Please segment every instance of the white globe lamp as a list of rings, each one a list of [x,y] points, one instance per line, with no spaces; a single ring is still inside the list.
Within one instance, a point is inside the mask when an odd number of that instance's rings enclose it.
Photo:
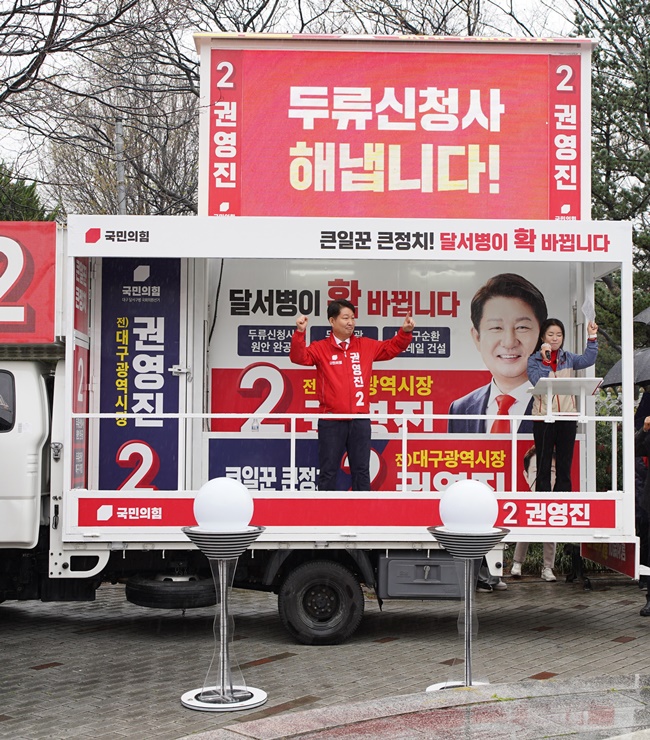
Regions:
[[[465,674],[464,683],[460,684],[456,682],[431,685],[426,691],[432,691],[456,685],[472,686],[472,627],[473,591],[475,586],[474,561],[483,557],[509,533],[508,529],[494,526],[498,518],[499,508],[497,499],[491,488],[485,484],[474,480],[460,480],[449,486],[440,500],[439,513],[443,526],[428,527],[428,531],[452,556],[464,562],[464,600],[463,611],[465,642]]]
[[[253,515],[254,507],[253,499],[248,489],[240,482],[231,478],[220,477],[208,480],[199,490],[195,499],[193,508],[195,518],[200,529],[207,532],[240,532],[248,528]]]
[[[182,531],[209,560],[216,589],[218,607],[214,627],[215,646],[219,635],[219,661],[212,661],[203,687],[186,692],[181,696],[181,704],[190,709],[212,712],[228,712],[253,708],[263,705],[267,699],[266,692],[246,685],[231,650],[233,623],[228,610],[229,595],[238,558],[264,531],[265,527],[249,525],[254,512],[253,498],[245,485],[231,478],[220,477],[208,480],[198,491],[194,501],[194,515],[198,526],[183,527]],[[218,671],[214,685],[209,686],[213,663]]]
[[[443,525],[447,531],[463,533],[484,533],[493,532],[499,509],[497,499],[491,488],[482,482],[468,479],[455,482],[447,488],[440,501],[439,512]]]

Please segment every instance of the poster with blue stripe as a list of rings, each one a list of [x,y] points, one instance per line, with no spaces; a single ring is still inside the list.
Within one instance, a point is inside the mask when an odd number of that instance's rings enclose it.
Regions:
[[[179,411],[179,378],[168,370],[179,363],[180,349],[181,282],[181,262],[176,259],[122,259],[103,259],[102,272],[101,350],[100,412],[116,414],[114,418],[100,420],[99,489],[174,490],[178,488],[178,420],[158,416]],[[127,418],[126,414],[138,414],[138,418]]]

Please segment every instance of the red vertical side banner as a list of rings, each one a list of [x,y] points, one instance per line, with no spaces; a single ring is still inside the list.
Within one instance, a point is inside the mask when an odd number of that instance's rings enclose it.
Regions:
[[[581,216],[580,205],[581,177],[581,118],[582,114],[580,98],[581,94],[580,79],[581,56],[549,56],[549,85],[549,219],[566,220],[579,220]]]
[[[88,419],[76,418],[72,422],[72,446],[73,454],[71,484],[72,488],[87,488],[88,477],[87,472],[87,453]],[[72,408],[74,413],[87,413],[89,408],[88,389],[88,374],[89,350],[80,344],[75,344],[73,354],[74,370],[73,401]]]
[[[75,296],[74,319],[74,327],[75,331],[88,337],[89,333],[89,293],[88,289],[89,277],[89,258],[75,258]]]
[[[73,413],[89,413],[89,398],[88,394],[90,345],[89,334],[89,258],[75,258],[74,297],[74,323],[75,335],[73,355],[73,390],[72,407]],[[87,453],[88,437],[88,419],[75,418],[72,422],[72,447],[73,453],[71,482],[72,488],[86,488],[88,484],[88,457]]]
[[[241,51],[221,50],[212,50],[211,55],[210,86],[210,122],[209,179],[208,216],[226,215],[241,215],[241,152],[242,140],[241,136],[243,111]]]

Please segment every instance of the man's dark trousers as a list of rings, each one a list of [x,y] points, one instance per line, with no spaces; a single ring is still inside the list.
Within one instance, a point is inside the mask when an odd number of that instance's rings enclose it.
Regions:
[[[347,449],[348,458],[352,480],[352,491],[371,491],[370,482],[369,467],[371,444],[371,425],[369,419],[346,419],[342,420],[320,419],[318,423],[319,457],[319,463],[318,490],[323,491],[337,491],[337,474],[340,468],[343,455]]]

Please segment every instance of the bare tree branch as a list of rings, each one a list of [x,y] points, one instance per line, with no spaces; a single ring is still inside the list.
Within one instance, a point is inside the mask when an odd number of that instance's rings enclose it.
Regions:
[[[0,48],[8,52],[0,62],[5,82],[0,89],[0,126],[19,135],[21,144],[16,150],[14,171],[19,160],[33,178],[36,158],[42,183],[47,185],[47,192],[68,211],[113,212],[117,206],[117,187],[115,171],[115,121],[119,118],[123,125],[128,211],[132,213],[196,213],[197,204],[199,69],[192,34],[205,31],[446,35],[471,35],[483,32],[499,14],[504,23],[516,18],[512,5],[500,10],[496,0],[262,0],[17,0],[10,8],[0,11]]]

